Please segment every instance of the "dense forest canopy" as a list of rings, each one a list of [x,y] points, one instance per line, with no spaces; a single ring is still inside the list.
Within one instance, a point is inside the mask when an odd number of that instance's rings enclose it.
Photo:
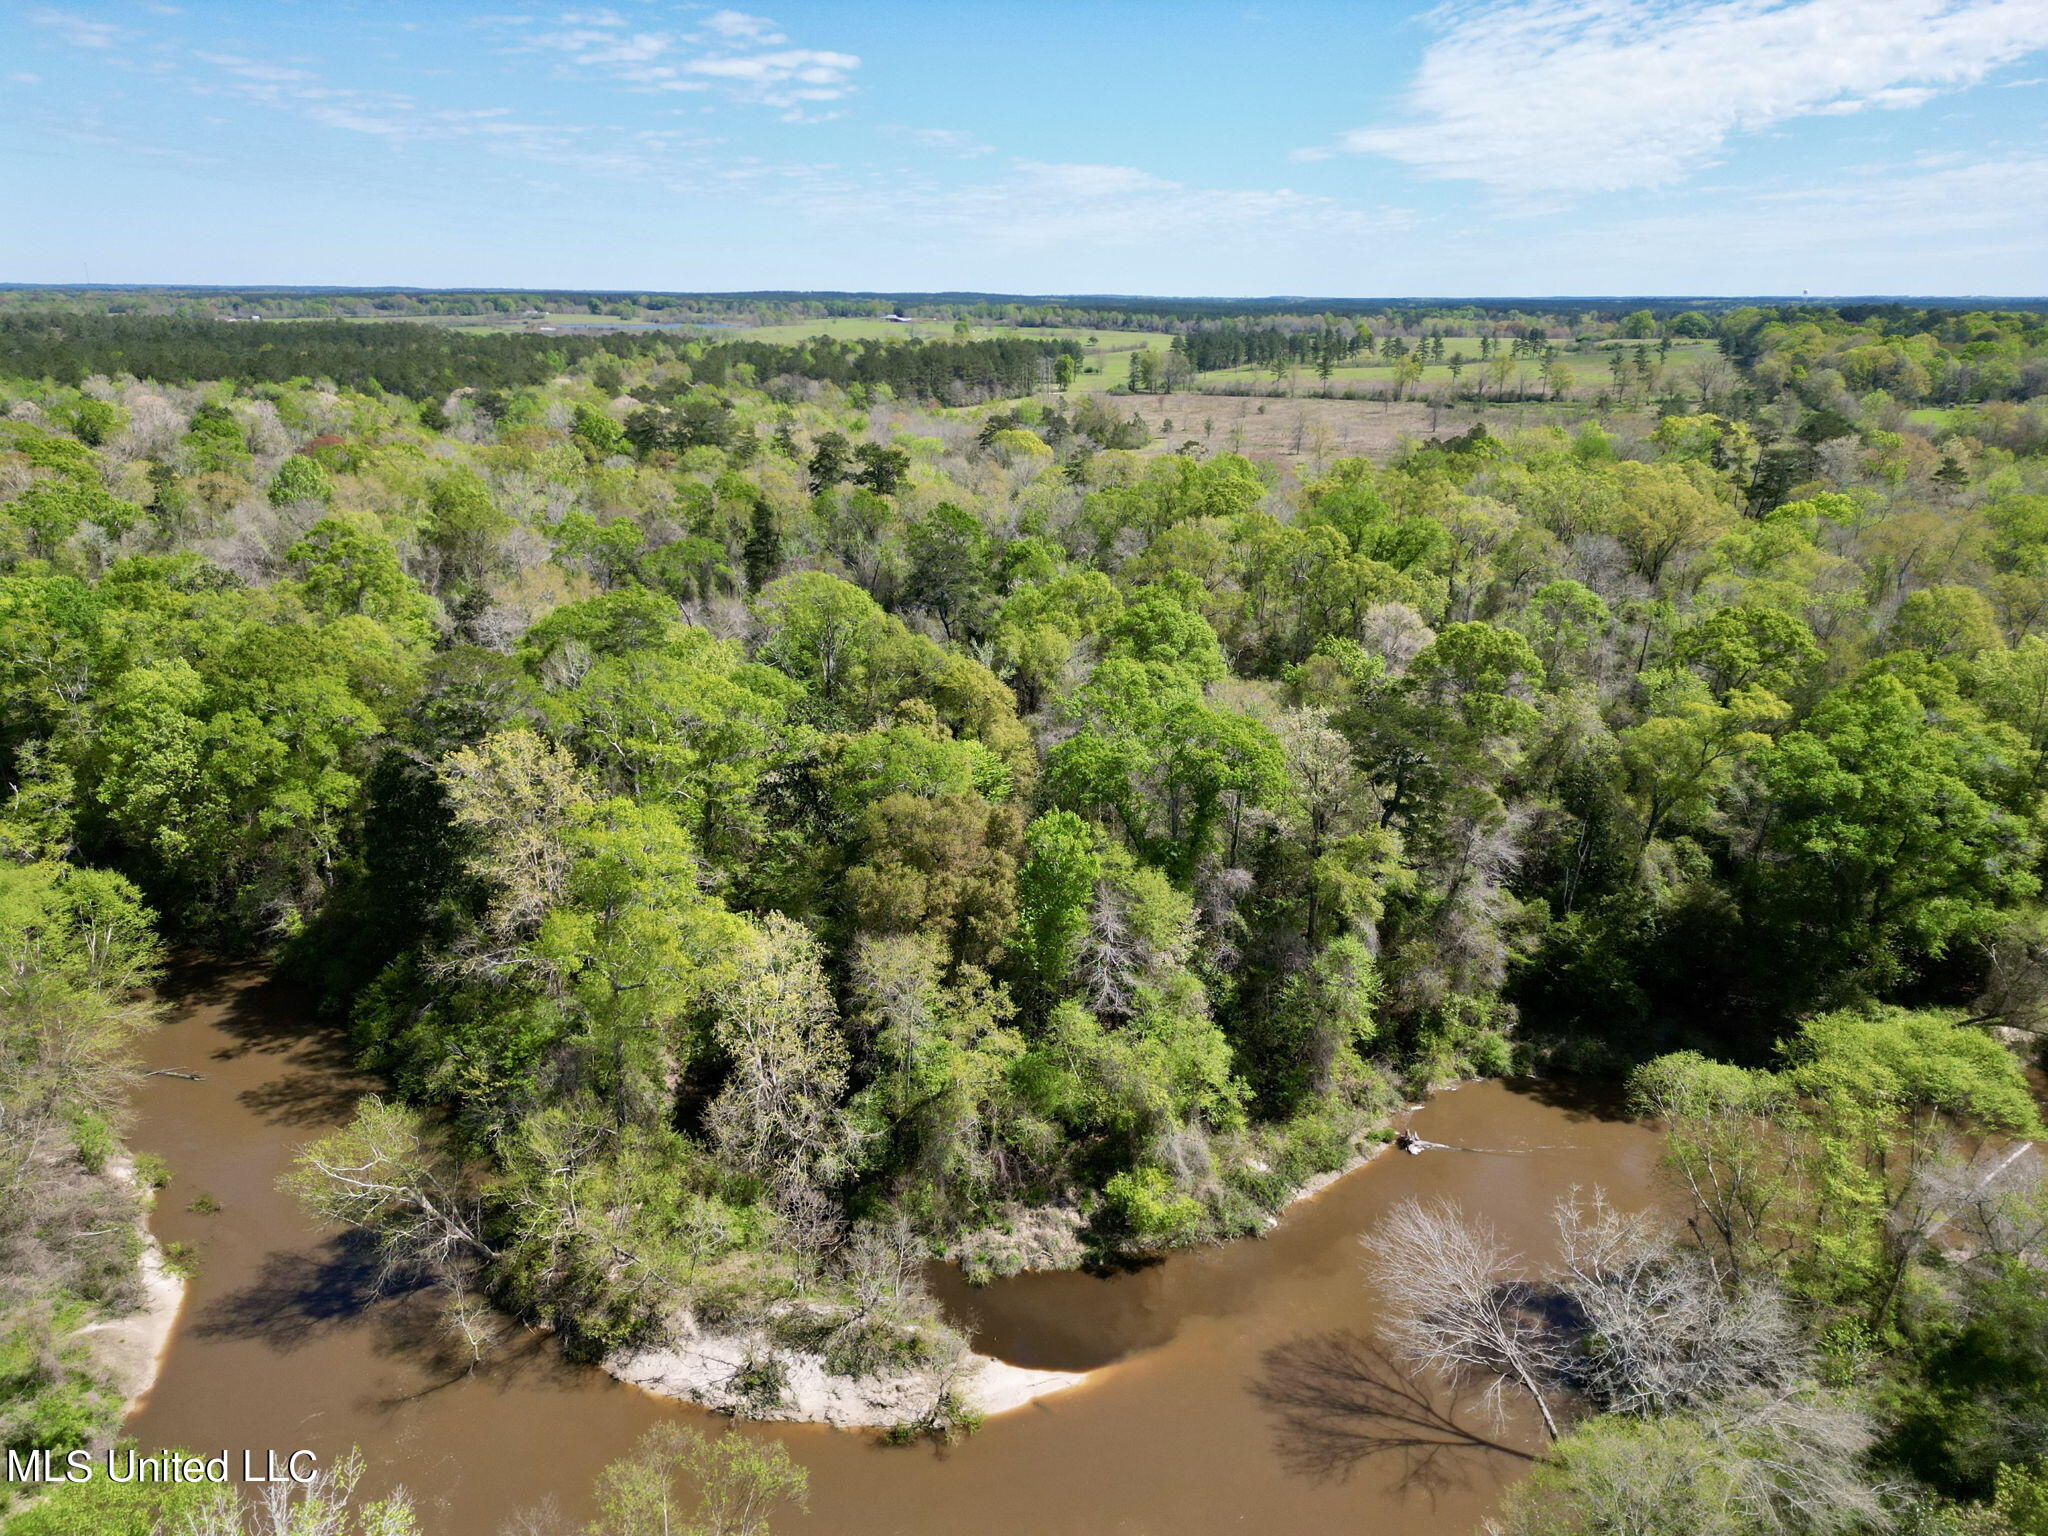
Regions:
[[[91,377],[121,373],[166,384],[220,379],[253,386],[318,376],[355,389],[381,390],[426,402],[442,399],[459,388],[498,390],[543,384],[572,365],[606,354],[610,337],[536,336],[320,321],[267,326],[226,324],[214,319],[37,312],[0,315],[0,372],[76,385]],[[1008,339],[954,342],[838,343],[824,338],[795,347],[740,340],[700,344],[690,349],[691,377],[706,383],[765,381],[784,376],[839,384],[884,384],[903,394],[954,402],[1029,392],[1051,381],[1053,359],[1081,355],[1072,342]]]
[[[1160,441],[1068,382],[1071,340],[768,343],[711,336],[500,336],[440,327],[20,311],[0,317],[0,937],[9,963],[0,1111],[34,1199],[6,1208],[8,1332],[50,1343],[0,1356],[0,1422],[10,1444],[74,1445],[105,1429],[110,1406],[59,1341],[84,1309],[117,1305],[122,1255],[63,1235],[106,1223],[81,1177],[109,1145],[112,1085],[158,939],[273,952],[312,984],[388,1092],[307,1156],[305,1194],[466,1306],[482,1294],[592,1357],[661,1336],[681,1312],[749,1328],[850,1375],[943,1361],[961,1344],[903,1274],[939,1254],[983,1272],[1140,1255],[1256,1231],[1310,1175],[1344,1166],[1402,1096],[1466,1075],[1536,1070],[1626,1075],[1691,1172],[1749,1157],[1742,1196],[1706,1189],[1687,1258],[1581,1212],[1591,1275],[1666,1276],[1725,1336],[1767,1340],[1704,1385],[1650,1389],[1621,1352],[1555,1369],[1586,1415],[1511,1512],[1517,1531],[1576,1531],[1612,1467],[1664,1467],[1674,1487],[1728,1487],[1721,1530],[1840,1531],[1963,1499],[2018,1532],[2048,1413],[2040,1181],[2014,1195],[1956,1173],[1952,1133],[2040,1134],[2015,1051],[2048,1029],[2048,334],[2037,313],[1924,307],[1542,310],[1523,300],[1499,347],[1538,358],[1595,319],[1628,346],[1609,406],[1504,407],[1472,428],[1310,468]],[[1172,324],[1188,366],[1426,346],[1470,328],[1102,301]],[[1663,338],[1716,344],[1693,389],[1625,388]],[[1773,1434],[1813,1451],[1797,1499],[1741,1470]],[[1385,1252],[1479,1252],[1415,1221]],[[1494,1352],[1547,1405],[1551,1368]],[[972,1409],[941,1396],[919,1428],[958,1428]],[[1559,1280],[1581,1313],[1626,1289]],[[1965,1205],[1982,1217],[1960,1250],[1935,1242]]]

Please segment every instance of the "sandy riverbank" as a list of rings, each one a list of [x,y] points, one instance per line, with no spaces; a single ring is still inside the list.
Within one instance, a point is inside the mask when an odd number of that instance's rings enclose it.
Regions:
[[[143,1246],[138,1263],[143,1294],[141,1306],[126,1315],[94,1322],[80,1329],[79,1336],[89,1338],[94,1356],[115,1390],[123,1396],[125,1413],[132,1413],[154,1384],[188,1290],[184,1279],[171,1270],[147,1226],[147,1208],[153,1195],[136,1185],[132,1161],[124,1155],[109,1162],[109,1175],[136,1188],[144,1207],[138,1219]]]
[[[923,1371],[853,1378],[831,1374],[818,1354],[777,1349],[774,1356],[786,1372],[781,1401],[771,1406],[744,1404],[731,1384],[747,1359],[766,1357],[769,1343],[760,1333],[699,1333],[667,1346],[619,1353],[605,1362],[605,1369],[617,1378],[658,1395],[696,1403],[707,1408],[769,1420],[822,1423],[838,1427],[886,1427],[915,1422],[929,1413],[942,1390],[948,1388],[983,1415],[1004,1412],[1085,1381],[1090,1373],[1031,1370],[972,1353],[950,1378]]]
[[[838,1427],[888,1427],[915,1421],[928,1412],[943,1385],[984,1416],[1003,1413],[1080,1384],[1099,1372],[1030,1369],[970,1351],[962,1367],[943,1382],[931,1372],[912,1372],[856,1379],[832,1374],[818,1354],[773,1348],[759,1332],[725,1333],[689,1330],[674,1344],[618,1352],[603,1363],[608,1374],[657,1395],[694,1403],[712,1410],[777,1421],[822,1423]],[[772,1353],[786,1373],[780,1402],[768,1407],[744,1403],[732,1384],[748,1359],[764,1359]],[[1269,1229],[1300,1203],[1311,1199],[1387,1151],[1392,1141],[1368,1141],[1341,1167],[1306,1180],[1268,1221]]]

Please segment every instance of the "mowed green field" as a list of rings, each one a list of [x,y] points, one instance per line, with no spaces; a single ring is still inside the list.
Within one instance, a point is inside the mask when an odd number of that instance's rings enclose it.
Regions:
[[[1070,339],[1082,344],[1086,357],[1073,389],[1093,393],[1127,381],[1129,355],[1139,348],[1163,352],[1171,346],[1171,336],[1157,332],[1092,329],[1080,327],[1024,327],[971,323],[967,339],[977,340],[1005,337],[1042,340]],[[718,334],[782,344],[798,343],[822,335],[841,340],[867,340],[952,339],[955,323],[949,320],[915,320],[905,323],[866,318],[832,318],[802,322],[731,329]]]
[[[1162,352],[1170,348],[1171,336],[1158,332],[1060,327],[1024,327],[975,323],[970,326],[969,339],[1004,337],[1045,340],[1070,339],[1081,343],[1086,358],[1073,386],[1073,392],[1099,392],[1127,382],[1130,353],[1142,349]],[[872,340],[897,341],[952,339],[955,323],[939,319],[898,322],[866,317],[835,317],[780,324],[749,326],[709,325],[688,328],[687,333],[710,339],[747,339],[782,345],[798,344],[822,335],[840,341]],[[689,323],[677,321],[624,323],[612,316],[576,312],[551,312],[540,318],[515,315],[432,317],[343,317],[368,323],[381,318],[401,318],[411,322],[493,332],[679,329]]]
[[[821,336],[843,341],[887,339],[893,340],[950,338],[952,328],[951,321],[934,320],[900,323],[871,318],[824,318],[784,324],[718,328],[728,337],[785,345],[800,343]]]
[[[1448,364],[1426,364],[1417,388],[1457,384],[1467,389],[1493,383],[1488,371],[1493,362],[1479,360],[1477,337],[1447,337],[1448,352],[1465,354],[1463,373],[1455,376]],[[1396,364],[1376,356],[1355,358],[1332,369],[1330,387],[1357,386],[1377,390],[1393,386]],[[1615,346],[1603,345],[1590,353],[1561,348],[1557,356],[1573,372],[1575,389],[1605,388],[1613,378],[1608,360]],[[1273,384],[1271,367],[1244,366],[1201,374],[1201,383]],[[1673,376],[1670,371],[1716,351],[1712,342],[1676,342],[1662,365],[1667,380]],[[1545,365],[1534,359],[1513,359],[1512,387],[1541,388]],[[1312,363],[1294,366],[1288,377],[1297,389],[1320,387],[1322,380]],[[1634,343],[1619,343],[1620,349],[1633,356]],[[1651,343],[1649,356],[1657,361],[1656,345]]]
[[[1030,327],[970,322],[969,338],[1071,339],[1082,344],[1086,358],[1070,393],[1096,393],[1122,386],[1128,380],[1130,354],[1141,349],[1161,354],[1171,348],[1171,335],[1159,332],[1061,327]],[[904,323],[869,317],[836,317],[758,326],[704,326],[692,330],[709,338],[744,338],[789,346],[823,335],[838,340],[946,340],[955,336],[953,320],[915,319]],[[421,322],[488,331],[597,330],[622,327],[616,317],[578,312],[549,312],[543,319],[520,316],[407,317]],[[1414,388],[1419,391],[1457,386],[1464,390],[1494,387],[1486,364],[1479,360],[1477,334],[1446,337],[1448,349],[1465,355],[1463,371],[1455,377],[1447,364],[1428,363]],[[1586,352],[1562,348],[1558,354],[1574,374],[1573,394],[1589,398],[1611,385],[1608,357],[1616,349],[1632,354],[1637,342],[1601,342]],[[1377,396],[1392,389],[1396,365],[1378,356],[1355,358],[1333,369],[1327,387]],[[1274,386],[1271,368],[1247,366],[1201,373],[1197,386],[1262,392]],[[1662,362],[1664,385],[1676,383],[1685,376],[1673,371],[1716,351],[1712,341],[1676,342]],[[1518,392],[1542,389],[1542,365],[1533,359],[1515,359],[1509,388]],[[1281,382],[1297,392],[1325,388],[1312,363],[1293,367]],[[637,330],[653,328],[643,322],[624,327]],[[659,322],[663,330],[688,322]],[[1652,358],[1658,356],[1655,342],[1648,344]]]

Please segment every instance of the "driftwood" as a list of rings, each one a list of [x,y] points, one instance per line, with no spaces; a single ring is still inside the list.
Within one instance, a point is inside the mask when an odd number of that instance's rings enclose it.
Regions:
[[[200,1074],[169,1069],[153,1069],[143,1074],[147,1076],[161,1076],[190,1081],[204,1081],[204,1076]]]

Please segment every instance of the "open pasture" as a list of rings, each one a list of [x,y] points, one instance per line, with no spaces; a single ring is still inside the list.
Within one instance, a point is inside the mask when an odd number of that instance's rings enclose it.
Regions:
[[[1480,417],[1470,410],[1443,409],[1419,402],[1326,400],[1309,398],[1274,399],[1182,393],[1131,397],[1116,401],[1117,409],[1137,415],[1154,434],[1146,454],[1170,454],[1193,442],[1203,453],[1232,452],[1274,463],[1305,478],[1319,473],[1333,460],[1345,456],[1385,460],[1406,440],[1459,434]]]

